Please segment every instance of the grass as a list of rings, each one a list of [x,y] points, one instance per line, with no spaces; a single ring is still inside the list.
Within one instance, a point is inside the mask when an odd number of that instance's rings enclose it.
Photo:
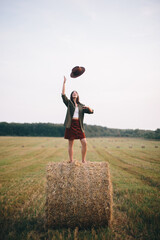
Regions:
[[[57,229],[53,230],[45,228],[44,224],[45,214],[45,197],[46,175],[46,166],[48,162],[52,161],[56,162],[68,160],[68,154],[67,149],[68,145],[67,141],[62,138],[28,137],[0,137],[0,225],[1,239],[21,239],[88,239],[103,239],[107,240],[116,239],[122,240],[133,239],[156,240],[160,239],[160,148],[160,142],[141,139],[121,138],[97,138],[87,139],[88,144],[87,161],[105,161],[109,162],[110,166],[111,177],[113,185],[113,220],[111,228],[86,229],[85,230],[73,229]],[[76,160],[81,161],[81,147],[79,141],[75,141],[74,148],[74,155]]]

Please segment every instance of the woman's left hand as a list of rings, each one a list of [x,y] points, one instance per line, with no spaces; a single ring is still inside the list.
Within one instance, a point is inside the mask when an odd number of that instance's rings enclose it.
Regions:
[[[86,106],[83,106],[83,109],[89,109],[89,110],[92,114],[93,110],[92,109]]]

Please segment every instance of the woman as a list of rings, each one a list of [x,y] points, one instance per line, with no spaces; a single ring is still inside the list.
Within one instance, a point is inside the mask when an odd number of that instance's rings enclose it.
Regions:
[[[83,123],[84,113],[89,113],[89,114],[93,113],[93,110],[90,108],[85,106],[79,102],[79,96],[77,92],[75,91],[72,92],[70,98],[70,100],[66,97],[65,92],[65,87],[66,79],[64,76],[64,79],[62,91],[62,98],[64,103],[67,107],[67,112],[64,124],[66,128],[65,130],[65,134],[64,138],[67,139],[68,139],[69,145],[68,150],[70,161],[68,162],[72,163],[73,161],[73,144],[75,139],[80,139],[82,146],[82,162],[84,163],[87,161],[85,160],[86,156],[87,144],[83,126]]]

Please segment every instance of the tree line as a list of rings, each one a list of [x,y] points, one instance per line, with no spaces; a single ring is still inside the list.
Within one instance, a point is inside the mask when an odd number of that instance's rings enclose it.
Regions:
[[[0,136],[37,136],[58,137],[63,137],[64,135],[65,128],[63,124],[43,123],[14,123],[0,122]],[[160,139],[160,129],[158,129],[154,131],[150,130],[130,129],[118,129],[110,128],[94,125],[90,125],[84,124],[85,131],[86,137],[134,137],[152,139]]]

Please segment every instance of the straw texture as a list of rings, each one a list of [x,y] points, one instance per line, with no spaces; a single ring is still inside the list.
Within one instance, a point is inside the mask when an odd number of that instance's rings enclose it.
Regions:
[[[100,226],[109,225],[111,220],[112,210],[112,189],[109,171],[108,163],[104,162],[92,162],[82,163],[78,162],[70,163],[63,162],[59,163],[51,163],[47,165],[47,176],[46,199],[46,216],[47,226],[52,228],[63,227],[68,227],[73,228],[77,227],[81,228],[96,227]]]

